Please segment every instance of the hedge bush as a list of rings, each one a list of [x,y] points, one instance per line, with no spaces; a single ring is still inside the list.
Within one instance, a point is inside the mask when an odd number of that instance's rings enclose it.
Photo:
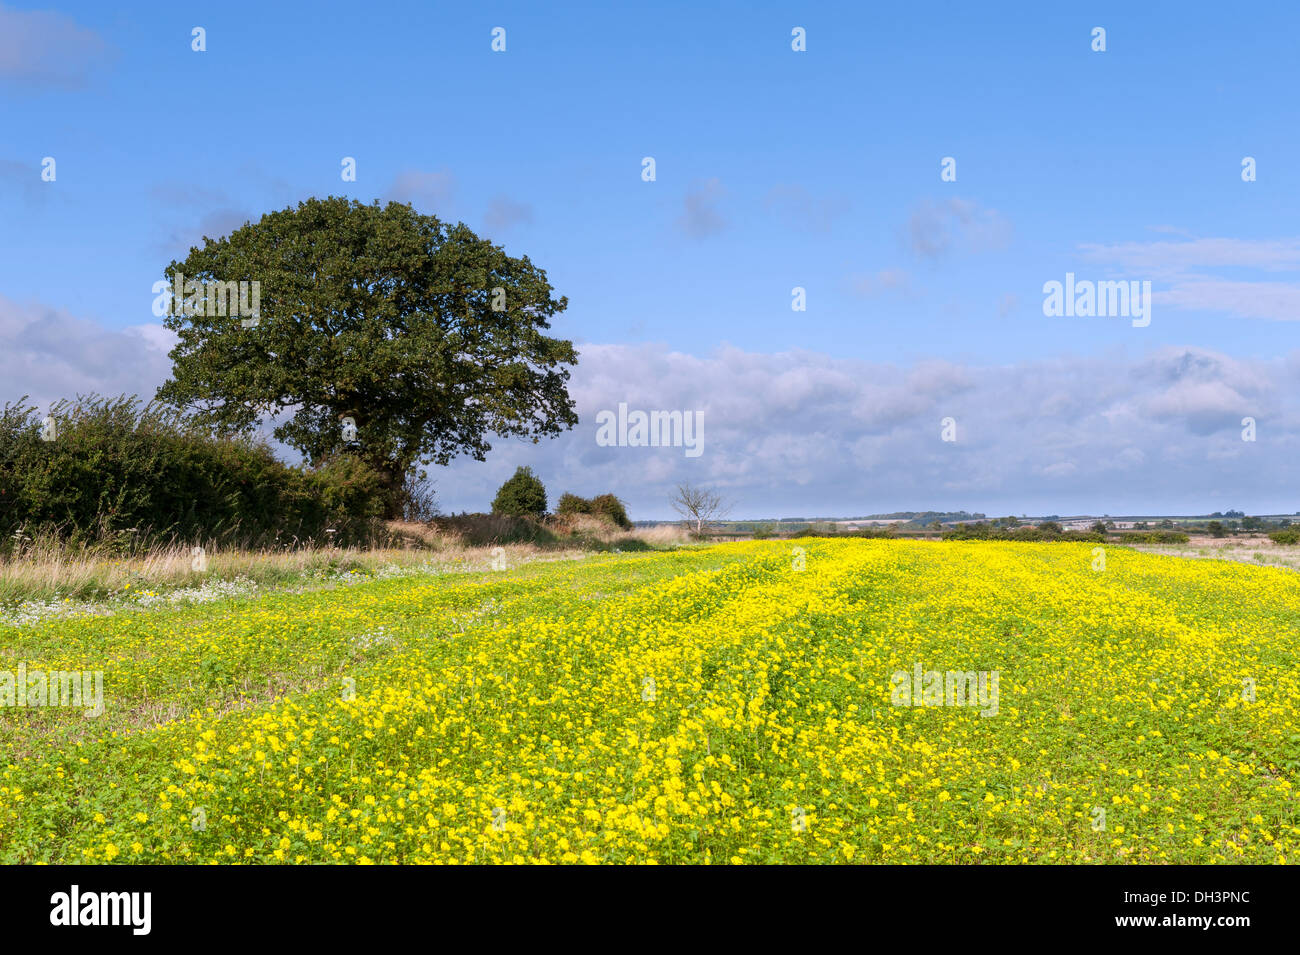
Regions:
[[[279,461],[263,440],[240,436],[216,437],[173,411],[132,397],[104,398],[93,395],[55,404],[49,416],[54,431],[45,431],[44,417],[24,399],[0,411],[0,547],[10,551],[20,536],[52,534],[75,544],[114,542],[133,548],[168,539],[203,540],[250,547],[326,538],[327,534],[339,543],[365,540],[375,531],[374,520],[383,511],[378,476],[354,458],[342,458],[313,469],[290,467]]]
[[[1186,533],[1171,531],[1147,531],[1145,532],[1127,532],[1117,535],[1117,540],[1121,543],[1167,544],[1175,544],[1188,543],[1190,539]]]
[[[1007,530],[998,529],[987,523],[958,524],[955,528],[945,531],[942,536],[943,540],[1041,541],[1052,542],[1064,541],[1087,542],[1103,542],[1107,540],[1106,535],[1095,531],[1063,531],[1059,533],[1039,527],[1028,526]]]

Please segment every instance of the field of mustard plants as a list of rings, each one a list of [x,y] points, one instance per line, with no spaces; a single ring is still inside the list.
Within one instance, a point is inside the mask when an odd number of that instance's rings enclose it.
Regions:
[[[1283,863],[1295,859],[1300,828],[1295,782],[1300,759],[1300,579],[1289,570],[1106,549],[1103,567],[1088,544],[805,540],[744,543],[665,553],[607,555],[472,574],[399,577],[310,592],[243,594],[208,603],[0,625],[0,671],[18,672],[102,671],[102,712],[57,705],[0,708],[0,862],[188,863],[766,863],[770,862],[909,863]],[[965,701],[924,678],[909,699],[903,688],[930,671],[979,674],[980,699]]]

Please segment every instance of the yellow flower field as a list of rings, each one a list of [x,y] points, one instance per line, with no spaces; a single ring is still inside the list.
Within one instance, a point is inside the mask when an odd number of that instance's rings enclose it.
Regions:
[[[308,593],[269,593],[215,603],[0,628],[0,669],[103,670],[103,715],[56,707],[0,708],[0,860],[7,862],[704,863],[818,862],[1283,863],[1295,858],[1300,824],[1294,781],[1300,762],[1300,580],[1292,571],[1106,549],[1102,569],[1090,544],[809,540],[721,545],[701,550],[604,556],[472,575],[398,578]],[[899,706],[899,679],[920,672],[987,674],[997,700],[962,706],[941,694]]]

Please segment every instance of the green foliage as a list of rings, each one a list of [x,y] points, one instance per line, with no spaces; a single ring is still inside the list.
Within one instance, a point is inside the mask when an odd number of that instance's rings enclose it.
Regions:
[[[829,521],[812,521],[807,528],[793,536],[816,536],[823,537],[836,536],[842,533],[839,529],[839,525]]]
[[[608,517],[615,525],[625,530],[631,529],[633,525],[628,516],[624,502],[612,493],[606,493],[595,497],[591,499],[592,514]]]
[[[978,512],[972,513],[964,511],[948,512],[924,511],[901,511],[903,512],[880,513],[867,515],[851,516],[847,519],[856,520],[873,520],[894,519],[915,521],[924,524],[937,520],[943,523],[965,521],[975,521],[985,518],[985,514]]]
[[[1207,532],[1212,536],[1216,538],[1221,538],[1226,536],[1226,531],[1223,523],[1217,520],[1212,520],[1207,523],[1206,528]]]
[[[556,514],[562,516],[581,514],[603,517],[621,529],[630,530],[633,526],[626,512],[625,503],[614,494],[608,493],[588,499],[566,492],[560,498],[556,508]]]
[[[1189,542],[1189,536],[1185,533],[1170,531],[1158,531],[1132,532],[1126,532],[1118,534],[1118,542],[1126,544],[1140,543],[1145,544],[1180,544]]]
[[[861,528],[849,531],[839,531],[836,525],[828,522],[814,522],[809,526],[791,535],[791,539],[798,538],[820,537],[831,538],[853,538],[876,539],[891,538],[895,535],[892,526]]]
[[[246,436],[213,437],[194,420],[154,403],[144,405],[136,398],[85,396],[50,409],[56,432],[53,440],[43,440],[39,413],[23,399],[0,414],[0,546],[13,545],[16,535],[54,534],[73,543],[116,541],[127,549],[170,537],[254,544],[322,537],[327,527],[334,527],[338,541],[354,540],[368,532],[368,521],[380,513],[379,476],[355,459],[327,463],[314,470],[291,468],[277,460],[266,443]]]
[[[308,521],[323,525],[333,516],[346,515],[375,518],[381,517],[383,512],[384,490],[381,476],[360,459],[347,455],[341,455],[322,462],[318,467],[302,470],[301,490],[297,493],[296,509],[308,516]]]
[[[342,418],[351,417],[357,428],[355,453],[383,478],[388,516],[401,515],[404,488],[421,463],[444,464],[466,452],[481,461],[490,447],[488,436],[552,437],[577,423],[564,366],[577,362],[572,342],[543,335],[568,299],[554,297],[545,273],[526,258],[512,257],[462,224],[448,225],[405,204],[369,205],[332,196],[268,214],[168,265],[165,276],[201,283],[259,281],[260,309],[256,326],[245,327],[239,315],[229,315],[219,296],[198,291],[173,307],[164,324],[179,335],[172,375],[156,397],[218,428],[247,434],[263,417],[289,414],[276,425],[273,435],[318,464],[343,450]]]
[[[591,502],[587,499],[565,491],[558,500],[556,508],[556,514],[562,516],[591,513]]]
[[[1270,539],[1276,543],[1282,545],[1293,545],[1300,544],[1300,529],[1288,529],[1275,531],[1269,534]]]
[[[963,524],[942,533],[943,540],[986,540],[1009,541],[1075,541],[1100,542],[1106,539],[1104,534],[1096,532],[1062,531],[1058,532],[1041,526],[1036,527],[1028,526],[1005,530],[988,523]]]
[[[546,513],[547,503],[545,488],[541,481],[533,473],[530,467],[521,466],[500,488],[492,504],[492,514],[503,515],[541,517]]]

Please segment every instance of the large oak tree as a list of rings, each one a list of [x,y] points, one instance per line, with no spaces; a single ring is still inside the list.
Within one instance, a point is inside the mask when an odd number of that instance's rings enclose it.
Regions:
[[[406,204],[368,205],[332,196],[268,214],[220,239],[210,239],[165,270],[168,282],[260,282],[260,311],[255,320],[227,313],[223,296],[197,291],[192,297],[216,298],[217,309],[174,302],[164,323],[181,338],[171,353],[173,376],[158,390],[158,399],[186,410],[220,431],[250,431],[269,415],[279,422],[273,434],[315,463],[348,449],[384,475],[391,515],[400,507],[406,484],[420,464],[444,464],[466,452],[481,460],[491,448],[487,436],[554,436],[578,422],[567,388],[568,366],[578,358],[571,342],[543,334],[568,300],[555,296],[543,270],[476,235],[463,224],[449,225]],[[356,422],[356,441],[346,448],[343,418]]]

